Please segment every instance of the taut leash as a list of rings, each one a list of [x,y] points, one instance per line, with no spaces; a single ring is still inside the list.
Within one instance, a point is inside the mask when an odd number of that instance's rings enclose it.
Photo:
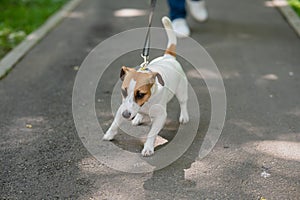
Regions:
[[[147,69],[146,68],[149,62],[150,43],[150,31],[152,23],[154,11],[156,4],[156,0],[151,0],[150,11],[149,15],[148,28],[145,41],[143,50],[141,55],[143,59],[143,63],[141,65],[141,70]]]

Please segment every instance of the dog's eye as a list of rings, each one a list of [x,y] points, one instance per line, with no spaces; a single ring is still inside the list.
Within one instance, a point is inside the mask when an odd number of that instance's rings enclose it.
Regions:
[[[145,95],[145,93],[142,93],[138,91],[136,94],[136,98],[138,99],[142,99]]]
[[[127,88],[123,89],[122,87],[121,92],[124,98],[127,97]]]

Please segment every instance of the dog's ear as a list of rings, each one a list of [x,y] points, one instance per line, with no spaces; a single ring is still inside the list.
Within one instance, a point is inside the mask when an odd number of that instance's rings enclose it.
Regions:
[[[120,79],[123,81],[127,73],[133,71],[137,71],[133,68],[131,68],[124,66],[122,66],[120,74]]]
[[[120,79],[123,81],[125,77],[126,73],[128,70],[126,66],[122,66],[120,74]]]
[[[124,81],[125,76],[128,71],[128,67],[122,66],[120,74],[120,77],[121,81]]]
[[[163,86],[165,85],[163,84],[165,84],[163,79],[161,75],[160,74],[156,72],[155,75],[155,76],[160,84]]]

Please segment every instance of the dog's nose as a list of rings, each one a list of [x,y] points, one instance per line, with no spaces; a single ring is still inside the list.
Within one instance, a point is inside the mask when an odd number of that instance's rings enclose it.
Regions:
[[[127,119],[130,118],[131,114],[128,110],[125,110],[122,114],[123,117]]]

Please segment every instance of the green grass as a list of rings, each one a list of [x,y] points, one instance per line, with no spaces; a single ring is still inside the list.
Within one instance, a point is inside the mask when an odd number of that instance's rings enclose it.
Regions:
[[[43,24],[48,17],[56,11],[64,4],[70,0],[0,0],[0,59],[7,53],[17,45],[29,34]]]
[[[300,0],[288,0],[289,3],[291,7],[295,10],[299,17],[300,15]]]

